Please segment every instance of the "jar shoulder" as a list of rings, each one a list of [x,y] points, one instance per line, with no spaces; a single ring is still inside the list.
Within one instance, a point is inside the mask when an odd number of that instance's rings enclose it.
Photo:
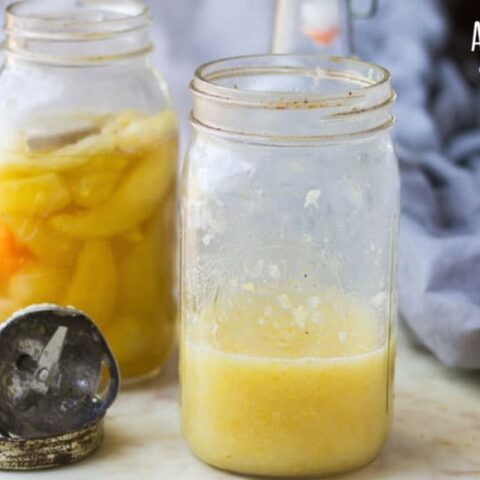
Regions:
[[[84,112],[107,113],[125,110],[138,110],[147,113],[154,113],[170,107],[168,89],[162,75],[150,64],[141,63],[130,65],[117,65],[83,68],[63,68],[51,66],[20,64],[5,65],[0,73],[0,122],[18,124],[33,114],[43,114],[73,112]]]
[[[398,163],[390,131],[353,141],[347,141],[331,143],[301,144],[279,144],[274,141],[261,143],[251,141],[247,138],[240,141],[196,130],[187,149],[184,165],[184,179],[199,177],[201,181],[211,180],[225,188],[228,184],[229,179],[236,180],[244,176],[249,185],[261,176],[265,182],[272,184],[276,182],[284,185],[297,181],[309,183],[317,179],[340,179],[348,177],[353,181],[364,182],[366,175],[384,184],[388,183],[395,191],[399,186],[399,178]]]

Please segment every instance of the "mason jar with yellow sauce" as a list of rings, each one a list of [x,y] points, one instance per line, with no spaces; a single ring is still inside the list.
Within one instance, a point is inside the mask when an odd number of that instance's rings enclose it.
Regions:
[[[15,2],[6,11],[5,65],[0,76],[0,320],[4,320],[15,311],[30,304],[47,303],[73,306],[86,312],[104,332],[118,360],[123,378],[129,380],[152,374],[161,368],[172,348],[176,313],[174,294],[177,127],[175,116],[171,109],[165,82],[151,64],[149,31],[150,17],[146,7],[136,0],[81,2],[66,0],[61,5],[45,0]]]
[[[191,86],[195,101],[192,115],[193,135],[184,167],[182,192],[181,305],[181,401],[183,430],[193,452],[205,462],[220,468],[244,474],[299,478],[331,475],[355,469],[371,461],[382,449],[391,424],[396,307],[395,269],[399,204],[399,175],[391,137],[393,93],[388,72],[381,67],[346,58],[299,55],[263,55],[225,59],[198,68]]]

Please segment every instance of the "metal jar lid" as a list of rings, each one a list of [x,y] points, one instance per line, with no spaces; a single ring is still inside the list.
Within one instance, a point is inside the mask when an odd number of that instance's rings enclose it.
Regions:
[[[103,417],[117,395],[119,387],[119,372],[114,356],[96,325],[83,313],[72,308],[65,308],[54,305],[34,305],[17,312],[0,327],[0,469],[25,470],[48,468],[78,461],[91,453],[101,444],[103,436]]]

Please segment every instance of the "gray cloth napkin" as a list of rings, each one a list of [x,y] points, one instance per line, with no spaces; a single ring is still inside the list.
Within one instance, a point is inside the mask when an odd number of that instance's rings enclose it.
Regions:
[[[467,83],[445,48],[449,30],[442,5],[436,0],[404,0],[395,2],[382,0],[377,19],[358,25],[358,43],[361,56],[386,66],[391,71],[398,98],[396,109],[397,121],[395,135],[402,176],[402,216],[400,238],[399,277],[399,313],[420,342],[433,352],[441,361],[450,366],[465,368],[480,368],[480,92]],[[467,50],[464,55],[473,55]]]

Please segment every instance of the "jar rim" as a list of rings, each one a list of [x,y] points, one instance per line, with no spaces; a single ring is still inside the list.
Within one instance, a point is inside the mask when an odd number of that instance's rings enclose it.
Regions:
[[[226,103],[248,105],[252,107],[282,109],[308,109],[334,106],[336,102],[352,100],[362,94],[368,94],[373,90],[389,85],[391,77],[388,70],[378,65],[360,60],[344,57],[309,54],[258,54],[230,57],[213,61],[203,64],[196,69],[190,87],[193,94],[220,99]],[[361,88],[348,88],[345,92],[338,94],[328,94],[318,91],[286,91],[244,90],[237,85],[225,86],[214,82],[236,76],[256,75],[263,72],[297,75],[304,72],[308,75],[325,75],[333,80],[343,80],[350,81],[352,86],[356,85]],[[340,72],[328,67],[342,66],[365,70],[365,76],[356,75],[351,71]],[[393,90],[389,88],[392,100],[394,96]]]
[[[309,140],[328,140],[375,134],[392,126],[394,122],[391,108],[395,100],[395,93],[391,86],[391,77],[387,69],[374,64],[351,58],[304,54],[263,54],[227,58],[210,62],[199,67],[195,72],[190,88],[194,98],[194,105],[191,120],[195,127],[207,128],[218,134],[253,136],[266,139],[276,137],[295,141],[301,138]]]
[[[147,5],[139,0],[123,0],[119,2],[112,0],[62,0],[57,2],[48,0],[21,0],[7,6],[5,20],[5,38],[3,49],[9,57],[21,59],[30,62],[64,66],[101,65],[147,54],[153,49],[149,34],[149,30],[152,19]]]
[[[126,32],[144,26],[148,26],[151,20],[148,7],[139,0],[125,0],[115,3],[110,0],[69,0],[63,3],[61,10],[51,8],[50,3],[43,0],[19,0],[7,6],[5,19],[5,31],[13,32],[17,35],[21,34],[37,38],[73,39],[78,40],[83,37],[86,41],[92,39],[92,35],[98,36]]]

